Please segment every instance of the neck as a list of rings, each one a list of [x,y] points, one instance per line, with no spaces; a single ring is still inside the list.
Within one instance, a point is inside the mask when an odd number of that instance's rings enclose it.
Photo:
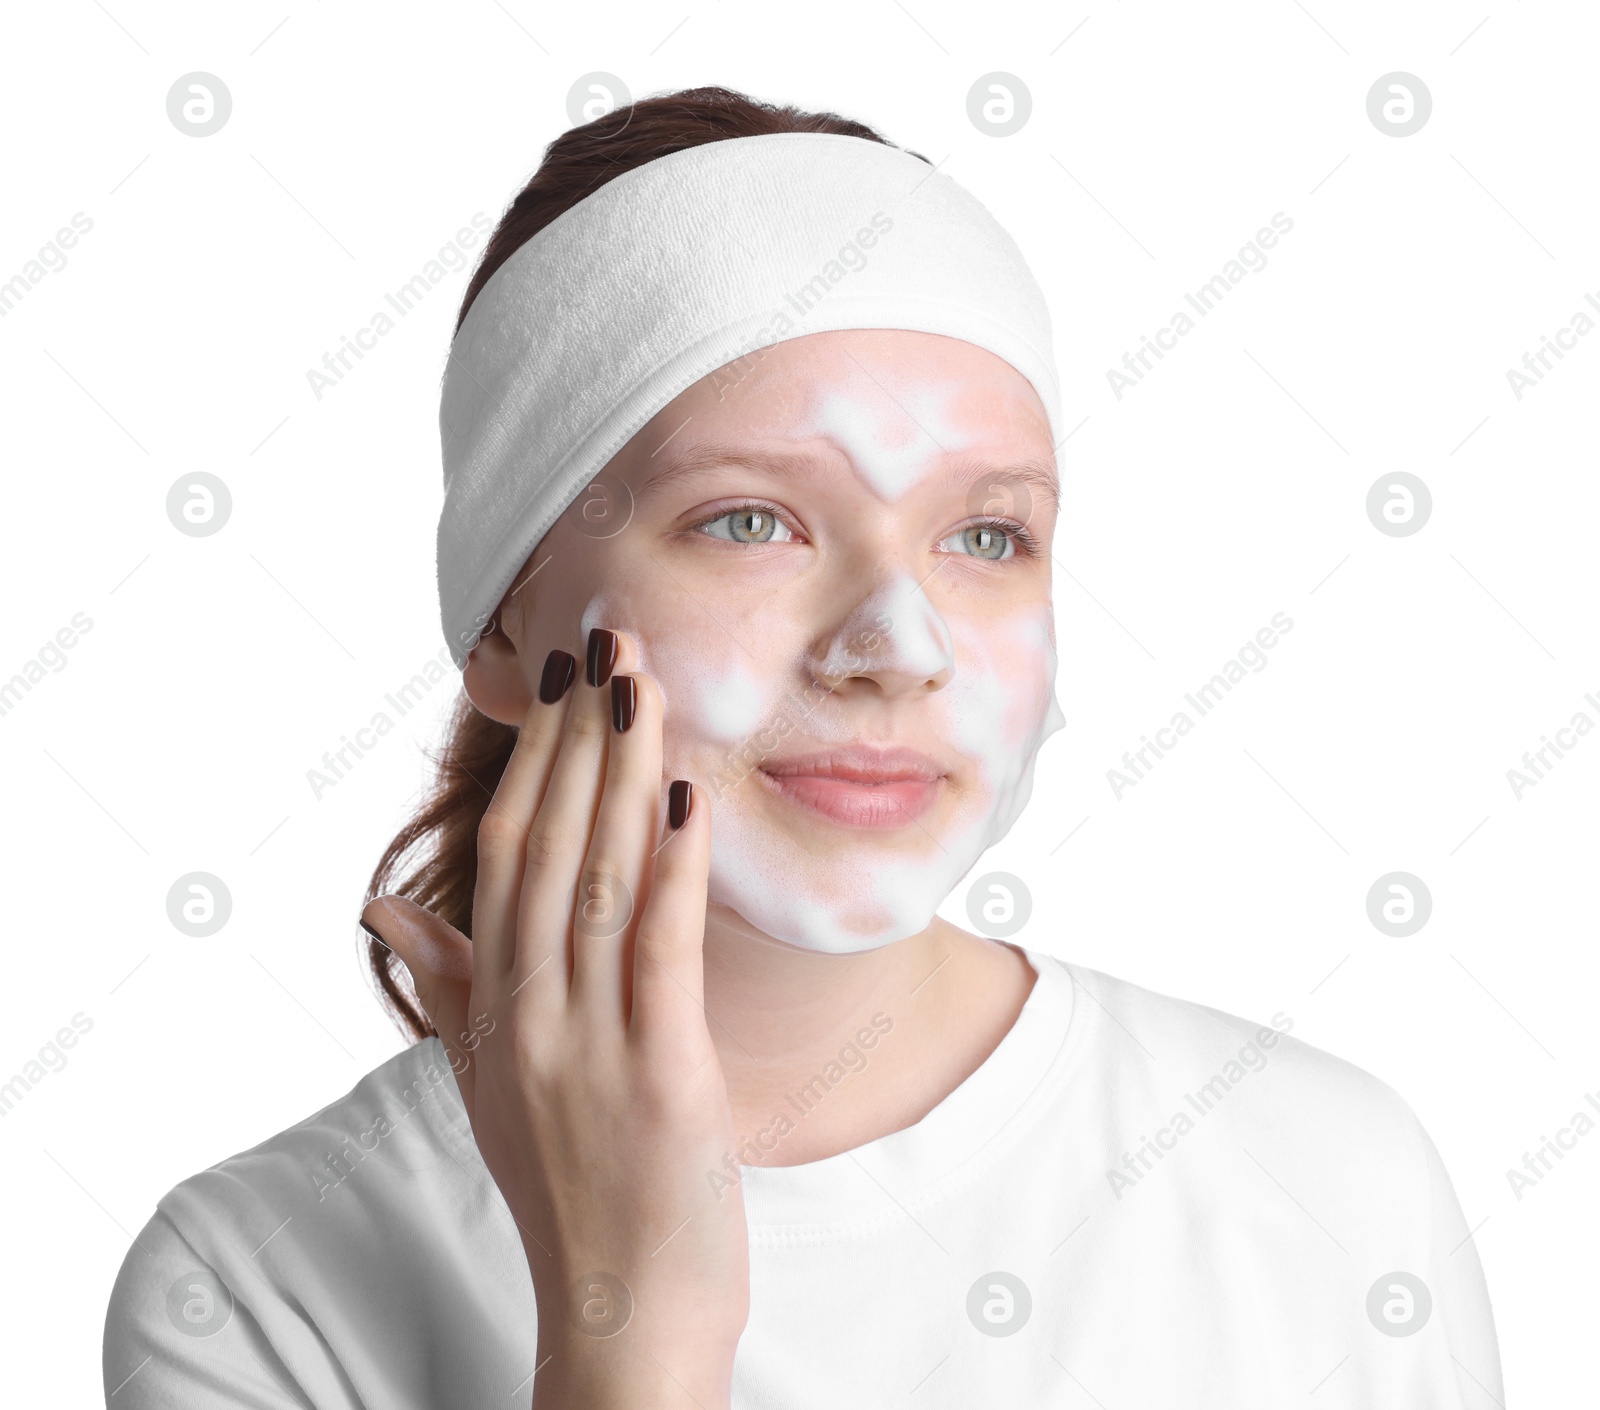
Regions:
[[[919,1120],[980,1064],[1013,1024],[1035,976],[1018,949],[973,937],[937,917],[921,933],[871,951],[842,955],[805,951],[773,939],[727,909],[713,906],[707,913],[705,941],[705,1001],[708,1026],[728,1084],[742,1164],[790,1165],[814,1160],[854,1147]],[[778,1115],[786,1115],[794,1130],[774,1136]]]

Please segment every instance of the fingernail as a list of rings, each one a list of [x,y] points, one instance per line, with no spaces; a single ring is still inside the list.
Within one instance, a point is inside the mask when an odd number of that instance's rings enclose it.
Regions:
[[[684,780],[676,780],[671,785],[669,791],[669,824],[674,831],[680,829],[686,821],[692,808],[693,792],[691,783]]]
[[[618,733],[626,733],[634,720],[636,709],[636,680],[630,675],[618,675],[611,678],[611,701],[613,726]]]
[[[616,663],[618,651],[618,639],[616,633],[600,628],[593,628],[589,635],[587,645],[586,676],[589,686],[602,687],[609,679]]]
[[[358,923],[365,932],[369,936],[376,941],[386,949],[392,949],[378,932],[364,921],[364,919],[358,919]]]
[[[572,655],[560,649],[552,649],[544,664],[539,693],[541,703],[550,704],[558,702],[564,695],[574,679],[576,662]]]

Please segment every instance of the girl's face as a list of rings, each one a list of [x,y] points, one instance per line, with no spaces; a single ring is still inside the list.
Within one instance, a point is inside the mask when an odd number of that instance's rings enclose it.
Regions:
[[[712,799],[713,847],[708,900],[783,943],[836,954],[872,949],[923,931],[943,899],[1027,803],[1037,749],[1064,721],[1058,706],[1049,549],[1056,519],[1056,469],[1046,413],[1027,379],[997,356],[960,340],[906,330],[822,332],[786,341],[719,370],[679,395],[632,439],[542,540],[500,616],[530,700],[548,650],[559,645],[581,659],[593,626],[629,633],[665,695],[664,777],[687,779]]]

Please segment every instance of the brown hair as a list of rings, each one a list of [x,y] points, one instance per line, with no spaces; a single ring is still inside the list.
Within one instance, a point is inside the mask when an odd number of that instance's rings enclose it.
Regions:
[[[663,94],[623,106],[589,123],[568,130],[550,144],[532,177],[503,213],[463,298],[456,331],[485,283],[514,252],[556,218],[613,177],[670,153],[721,140],[790,132],[832,133],[893,145],[870,127],[839,115],[768,104],[727,88],[712,86]],[[366,900],[385,893],[406,896],[469,936],[477,866],[477,829],[512,753],[518,730],[481,715],[463,690],[457,700],[442,744],[432,758],[437,774],[420,808],[386,847],[368,884]],[[367,960],[386,1008],[414,1041],[435,1032],[412,990],[403,964],[387,946],[368,938]]]

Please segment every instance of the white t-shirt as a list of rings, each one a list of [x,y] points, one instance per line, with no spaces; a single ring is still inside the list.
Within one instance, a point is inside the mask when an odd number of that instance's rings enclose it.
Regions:
[[[1016,1023],[981,1067],[917,1124],[845,1153],[796,1167],[740,1167],[750,1234],[751,1309],[733,1369],[737,1410],[829,1410],[995,1406],[1189,1410],[1306,1405],[1318,1410],[1485,1410],[1504,1401],[1495,1333],[1479,1260],[1439,1155],[1406,1103],[1373,1076],[1272,1029],[1027,950],[1038,978]],[[346,1096],[294,1127],[181,1183],[163,1199],[123,1264],[108,1310],[103,1367],[108,1402],[118,1410],[312,1406],[319,1410],[499,1410],[529,1403],[536,1342],[535,1305],[522,1247],[505,1204],[480,1158],[442,1048],[431,1038],[377,1067]]]

